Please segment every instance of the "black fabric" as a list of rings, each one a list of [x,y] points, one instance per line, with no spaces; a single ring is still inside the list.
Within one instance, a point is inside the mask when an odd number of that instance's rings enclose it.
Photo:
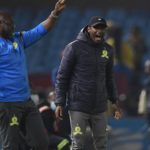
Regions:
[[[70,142],[70,141],[67,137],[66,135],[67,133],[64,135],[59,132],[60,131],[56,132],[54,126],[56,126],[56,122],[54,110],[53,112],[50,108],[50,107],[48,108],[50,109],[47,109],[43,111],[40,113],[42,117],[42,119],[44,123],[45,129],[48,134],[49,138],[49,150],[57,150],[57,145],[58,147],[59,143],[65,139],[68,140],[68,143],[65,145],[64,146],[62,149],[63,150],[69,150]],[[38,107],[39,109],[44,106],[48,106],[50,105],[46,105],[48,104],[45,100],[45,102],[39,104]],[[63,130],[60,132],[65,132],[65,129],[67,129],[65,128],[69,126],[70,128],[70,124],[67,124],[67,126],[62,126],[64,127],[60,129]],[[68,136],[69,138],[69,135]]]
[[[91,18],[88,24],[88,26],[98,26],[98,25],[103,27],[107,27],[107,25],[105,19],[98,16],[95,16]]]
[[[86,32],[86,28],[83,28],[79,34],[76,40],[72,42],[67,45],[64,51],[64,55],[61,62],[58,72],[56,83],[56,104],[64,106],[66,105],[66,99],[69,110],[79,111],[89,113],[98,113],[106,111],[107,105],[107,98],[114,103],[118,100],[118,96],[116,91],[116,87],[114,83],[113,70],[113,51],[112,47],[105,43],[104,41],[100,43],[96,44],[91,41],[88,36]],[[107,52],[108,57],[102,57],[104,51],[108,51]]]
[[[43,123],[39,113],[36,107],[32,101],[28,100],[23,102],[4,103],[0,103],[0,120],[1,124],[0,125],[0,129],[1,141],[3,150],[25,150],[25,147],[28,148],[26,138],[27,137],[32,147],[36,150],[48,150],[48,136],[45,131]]]

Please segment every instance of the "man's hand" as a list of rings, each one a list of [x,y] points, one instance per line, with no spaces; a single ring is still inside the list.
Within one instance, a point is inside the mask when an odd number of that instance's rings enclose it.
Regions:
[[[116,104],[112,104],[112,112],[114,116],[114,118],[118,120],[118,119],[122,118],[122,113],[123,113],[120,107]]]
[[[62,120],[63,114],[63,107],[61,106],[57,106],[55,112],[56,119]]]
[[[55,5],[55,7],[53,11],[53,14],[57,16],[58,16],[65,7],[66,5],[65,4],[65,0],[58,0],[58,1]]]
[[[58,0],[56,4],[55,3],[55,7],[53,11],[51,11],[51,13],[48,17],[47,19],[42,22],[43,26],[48,30],[50,30],[54,25],[59,15],[65,7],[66,5],[65,4],[65,0]]]

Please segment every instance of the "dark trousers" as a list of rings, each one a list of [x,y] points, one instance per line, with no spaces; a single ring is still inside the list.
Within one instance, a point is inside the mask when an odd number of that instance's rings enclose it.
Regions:
[[[93,114],[89,114],[81,112],[75,111],[69,111],[70,121],[71,125],[71,129],[72,145],[72,150],[84,150],[85,139],[86,131],[87,127],[90,126],[93,138],[93,142],[95,147],[95,150],[106,150],[107,148],[107,143],[106,126],[106,115],[105,113]]]
[[[18,102],[1,102],[0,105],[0,135],[2,147],[2,150],[27,150],[26,145],[26,135],[28,138],[28,140],[34,150],[48,150],[48,136],[45,130],[39,111],[31,100],[26,100],[28,101]]]

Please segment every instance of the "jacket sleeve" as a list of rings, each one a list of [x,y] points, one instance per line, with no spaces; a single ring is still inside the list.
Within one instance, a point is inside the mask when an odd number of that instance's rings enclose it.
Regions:
[[[74,66],[75,62],[75,52],[72,45],[70,44],[68,45],[67,45],[64,51],[63,55],[58,71],[56,79],[55,92],[56,90],[56,98],[55,103],[56,105],[65,106],[66,102],[66,97],[68,90],[68,89],[70,82],[73,71]]]
[[[26,31],[22,32],[22,34],[24,46],[26,48],[31,45],[38,41],[39,40],[48,32],[44,27],[42,24],[37,25],[35,28],[34,28],[28,31]]]
[[[108,94],[108,98],[112,103],[116,103],[118,100],[118,95],[116,86],[115,82],[113,69],[114,61],[113,55],[113,51],[112,49],[110,56],[109,61],[106,67],[106,86]]]

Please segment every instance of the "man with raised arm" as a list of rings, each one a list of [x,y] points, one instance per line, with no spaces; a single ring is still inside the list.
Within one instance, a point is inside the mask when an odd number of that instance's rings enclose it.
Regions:
[[[58,0],[55,5],[54,9],[47,18],[47,19],[32,29],[28,31],[22,32],[14,32],[14,23],[11,15],[7,12],[0,12],[0,130],[2,149],[5,150],[22,150],[21,137],[22,134],[21,127],[25,125],[26,132],[29,136],[33,145],[33,149],[38,150],[48,150],[48,138],[45,131],[44,126],[39,113],[36,107],[30,98],[30,90],[28,81],[28,77],[25,58],[24,49],[36,42],[48,32],[54,25],[59,15],[65,7],[65,0]]]

